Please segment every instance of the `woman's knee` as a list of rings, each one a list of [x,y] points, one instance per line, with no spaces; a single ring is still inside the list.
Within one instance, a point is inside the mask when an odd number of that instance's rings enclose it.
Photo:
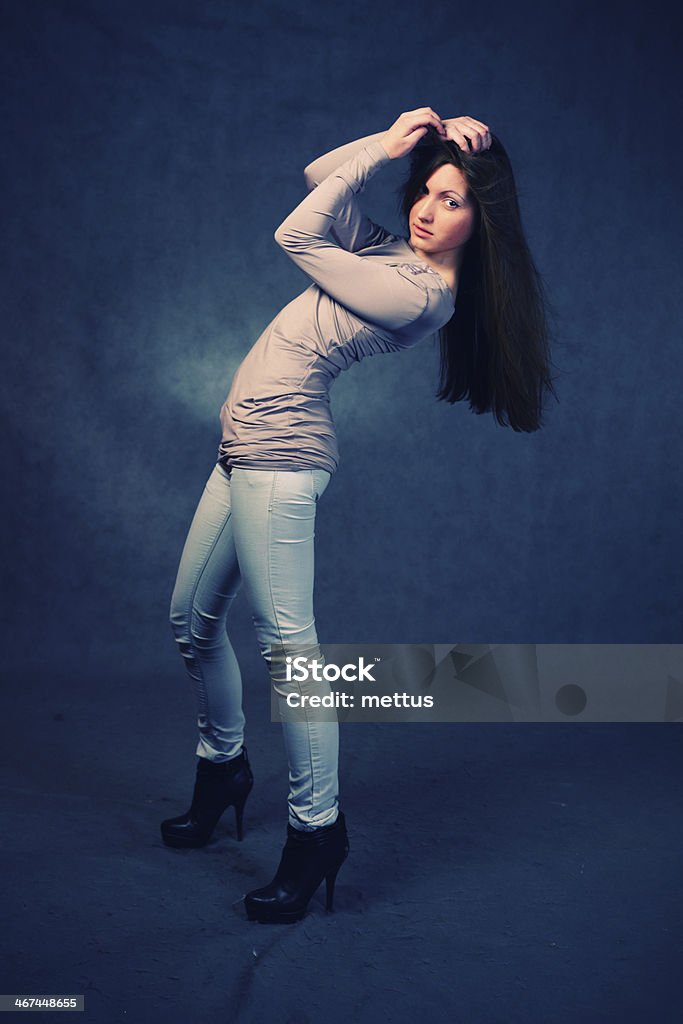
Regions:
[[[190,632],[192,611],[191,607],[186,600],[182,600],[175,590],[170,603],[169,612],[169,622],[172,632],[176,639],[189,642],[190,638]]]
[[[169,620],[172,632],[179,644],[188,645],[197,650],[214,648],[226,643],[227,607],[219,614],[208,612],[199,607],[196,600],[190,603],[177,599],[172,599],[169,614]]]

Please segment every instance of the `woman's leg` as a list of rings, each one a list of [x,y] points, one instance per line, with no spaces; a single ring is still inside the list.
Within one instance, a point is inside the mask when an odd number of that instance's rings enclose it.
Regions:
[[[240,587],[241,579],[234,543],[232,502],[230,478],[222,465],[216,463],[200,499],[184,545],[171,602],[170,622],[188,673],[194,684],[198,707],[199,742],[195,754],[211,761],[222,762],[238,757],[242,748],[245,722],[242,707],[242,683],[240,669],[226,630],[226,621],[229,609]]]
[[[313,608],[314,570],[314,528],[317,502],[330,481],[330,474],[323,470],[252,470],[233,467],[231,489],[234,514],[233,532],[243,581],[251,607],[259,645],[270,671],[271,644],[323,661],[318,644]],[[338,816],[338,721],[320,720],[320,715],[302,713],[300,721],[283,721],[282,725],[289,766],[289,825],[306,832],[332,824]]]

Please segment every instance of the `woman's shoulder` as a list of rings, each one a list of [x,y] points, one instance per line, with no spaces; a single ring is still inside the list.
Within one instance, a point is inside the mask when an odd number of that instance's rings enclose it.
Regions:
[[[411,247],[406,237],[398,235],[392,235],[391,252],[397,259],[391,263],[409,274],[415,276],[429,275],[436,280],[430,283],[437,283],[444,280],[441,274],[419,257]],[[429,277],[424,281],[430,281]]]
[[[402,333],[416,333],[421,336],[426,332],[434,331],[450,320],[453,314],[455,302],[453,291],[442,275],[418,256],[405,236],[386,233],[380,245],[359,254],[372,260],[378,259],[412,286],[405,293],[405,297],[411,291],[415,297],[409,302],[416,312],[414,318],[399,331]]]
[[[406,240],[406,248],[412,257],[395,265],[399,273],[425,288],[430,293],[433,300],[430,304],[432,308],[444,306],[452,310],[455,304],[454,287],[445,279],[443,275],[415,255]],[[437,308],[437,315],[441,315],[441,310]]]

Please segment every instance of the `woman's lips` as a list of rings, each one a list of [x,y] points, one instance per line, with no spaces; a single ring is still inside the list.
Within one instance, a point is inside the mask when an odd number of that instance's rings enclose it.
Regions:
[[[413,228],[416,232],[427,235],[431,235],[432,233],[426,230],[415,224],[414,223]]]

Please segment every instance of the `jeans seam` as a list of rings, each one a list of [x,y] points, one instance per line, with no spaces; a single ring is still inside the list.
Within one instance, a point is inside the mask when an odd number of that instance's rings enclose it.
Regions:
[[[191,591],[189,602],[189,614],[188,619],[189,625],[190,647],[195,648],[193,632],[195,619],[195,599],[198,588],[209,561],[232,515],[232,505],[231,503],[228,513],[208,551]],[[196,659],[204,695],[207,718],[211,721],[208,693],[198,647]]]
[[[272,540],[272,526],[275,507],[276,485],[279,470],[274,470],[270,499],[270,506],[268,518],[268,542],[267,549],[268,553],[267,564],[269,592],[273,611],[273,616],[282,648],[284,653],[285,647],[272,586],[271,560],[273,551]],[[309,715],[307,707],[305,710],[306,722],[308,737],[308,744],[311,784],[311,812],[315,804],[315,774],[313,762]]]
[[[270,497],[270,506],[268,512],[268,541],[267,548],[268,556],[267,560],[268,584],[270,598],[273,611],[273,616],[281,644],[284,648],[284,639],[281,631],[279,618],[273,592],[272,583],[271,565],[272,549],[272,524],[275,502],[277,475],[278,470],[274,470]]]

